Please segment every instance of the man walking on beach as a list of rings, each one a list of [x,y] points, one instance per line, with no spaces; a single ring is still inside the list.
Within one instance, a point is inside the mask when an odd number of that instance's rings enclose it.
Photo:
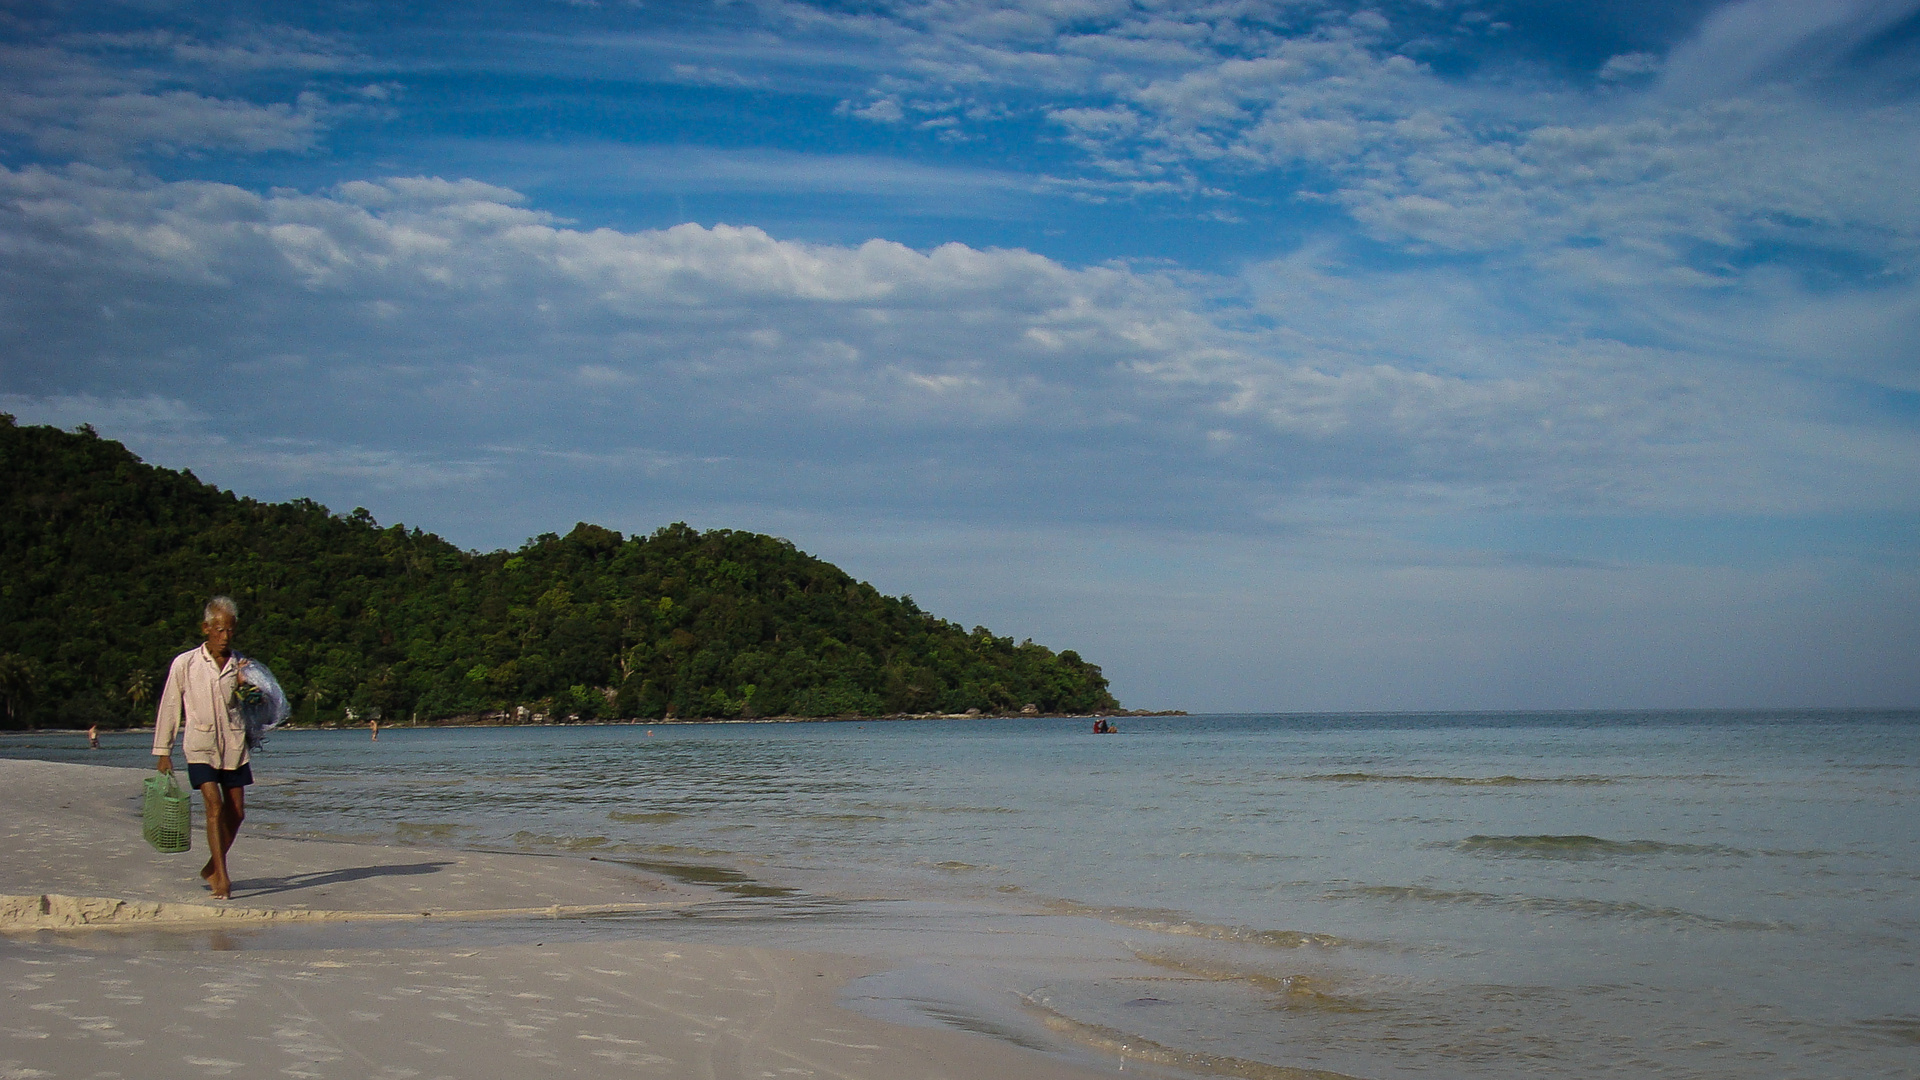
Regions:
[[[229,899],[232,884],[225,857],[244,818],[244,788],[252,782],[244,721],[233,701],[245,660],[230,650],[239,617],[236,603],[226,596],[216,596],[205,605],[202,628],[206,643],[176,656],[170,667],[157,712],[153,751],[158,772],[172,773],[172,747],[176,734],[182,732],[190,785],[203,793],[210,858],[200,872],[216,899]]]

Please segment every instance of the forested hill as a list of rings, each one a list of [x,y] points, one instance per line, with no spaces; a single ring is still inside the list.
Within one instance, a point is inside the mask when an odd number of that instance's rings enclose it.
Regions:
[[[339,516],[309,499],[271,505],[222,491],[184,473],[146,465],[120,444],[92,432],[22,426],[0,413],[0,687],[9,726],[147,722],[170,657],[198,642],[201,605],[214,592],[233,595],[243,609],[238,648],[270,665],[296,703],[296,721],[338,720],[346,711],[423,721],[520,708],[558,718],[799,716],[1017,710],[1030,703],[1055,714],[1115,709],[1100,669],[1075,655],[963,628],[923,612],[907,597],[891,598],[777,537],[675,524],[633,539],[588,523],[534,539],[516,552],[468,553],[428,532],[380,526],[363,510]]]

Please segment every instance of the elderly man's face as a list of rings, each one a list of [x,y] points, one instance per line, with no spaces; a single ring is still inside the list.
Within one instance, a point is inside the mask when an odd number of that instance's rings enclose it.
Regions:
[[[209,651],[217,656],[225,655],[236,631],[235,620],[223,614],[216,614],[202,623]]]

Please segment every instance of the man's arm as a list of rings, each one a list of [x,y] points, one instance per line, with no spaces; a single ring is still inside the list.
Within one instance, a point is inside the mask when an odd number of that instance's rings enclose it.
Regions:
[[[183,716],[184,679],[178,659],[170,666],[166,682],[160,697],[156,714],[153,753],[156,759],[156,769],[162,773],[172,773],[171,749]]]

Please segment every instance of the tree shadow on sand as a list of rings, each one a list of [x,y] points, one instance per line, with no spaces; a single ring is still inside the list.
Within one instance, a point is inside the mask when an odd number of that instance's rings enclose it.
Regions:
[[[360,867],[233,882],[233,893],[237,896],[244,891],[249,896],[258,896],[391,876],[414,876],[432,874],[454,864],[451,860],[408,864]]]

